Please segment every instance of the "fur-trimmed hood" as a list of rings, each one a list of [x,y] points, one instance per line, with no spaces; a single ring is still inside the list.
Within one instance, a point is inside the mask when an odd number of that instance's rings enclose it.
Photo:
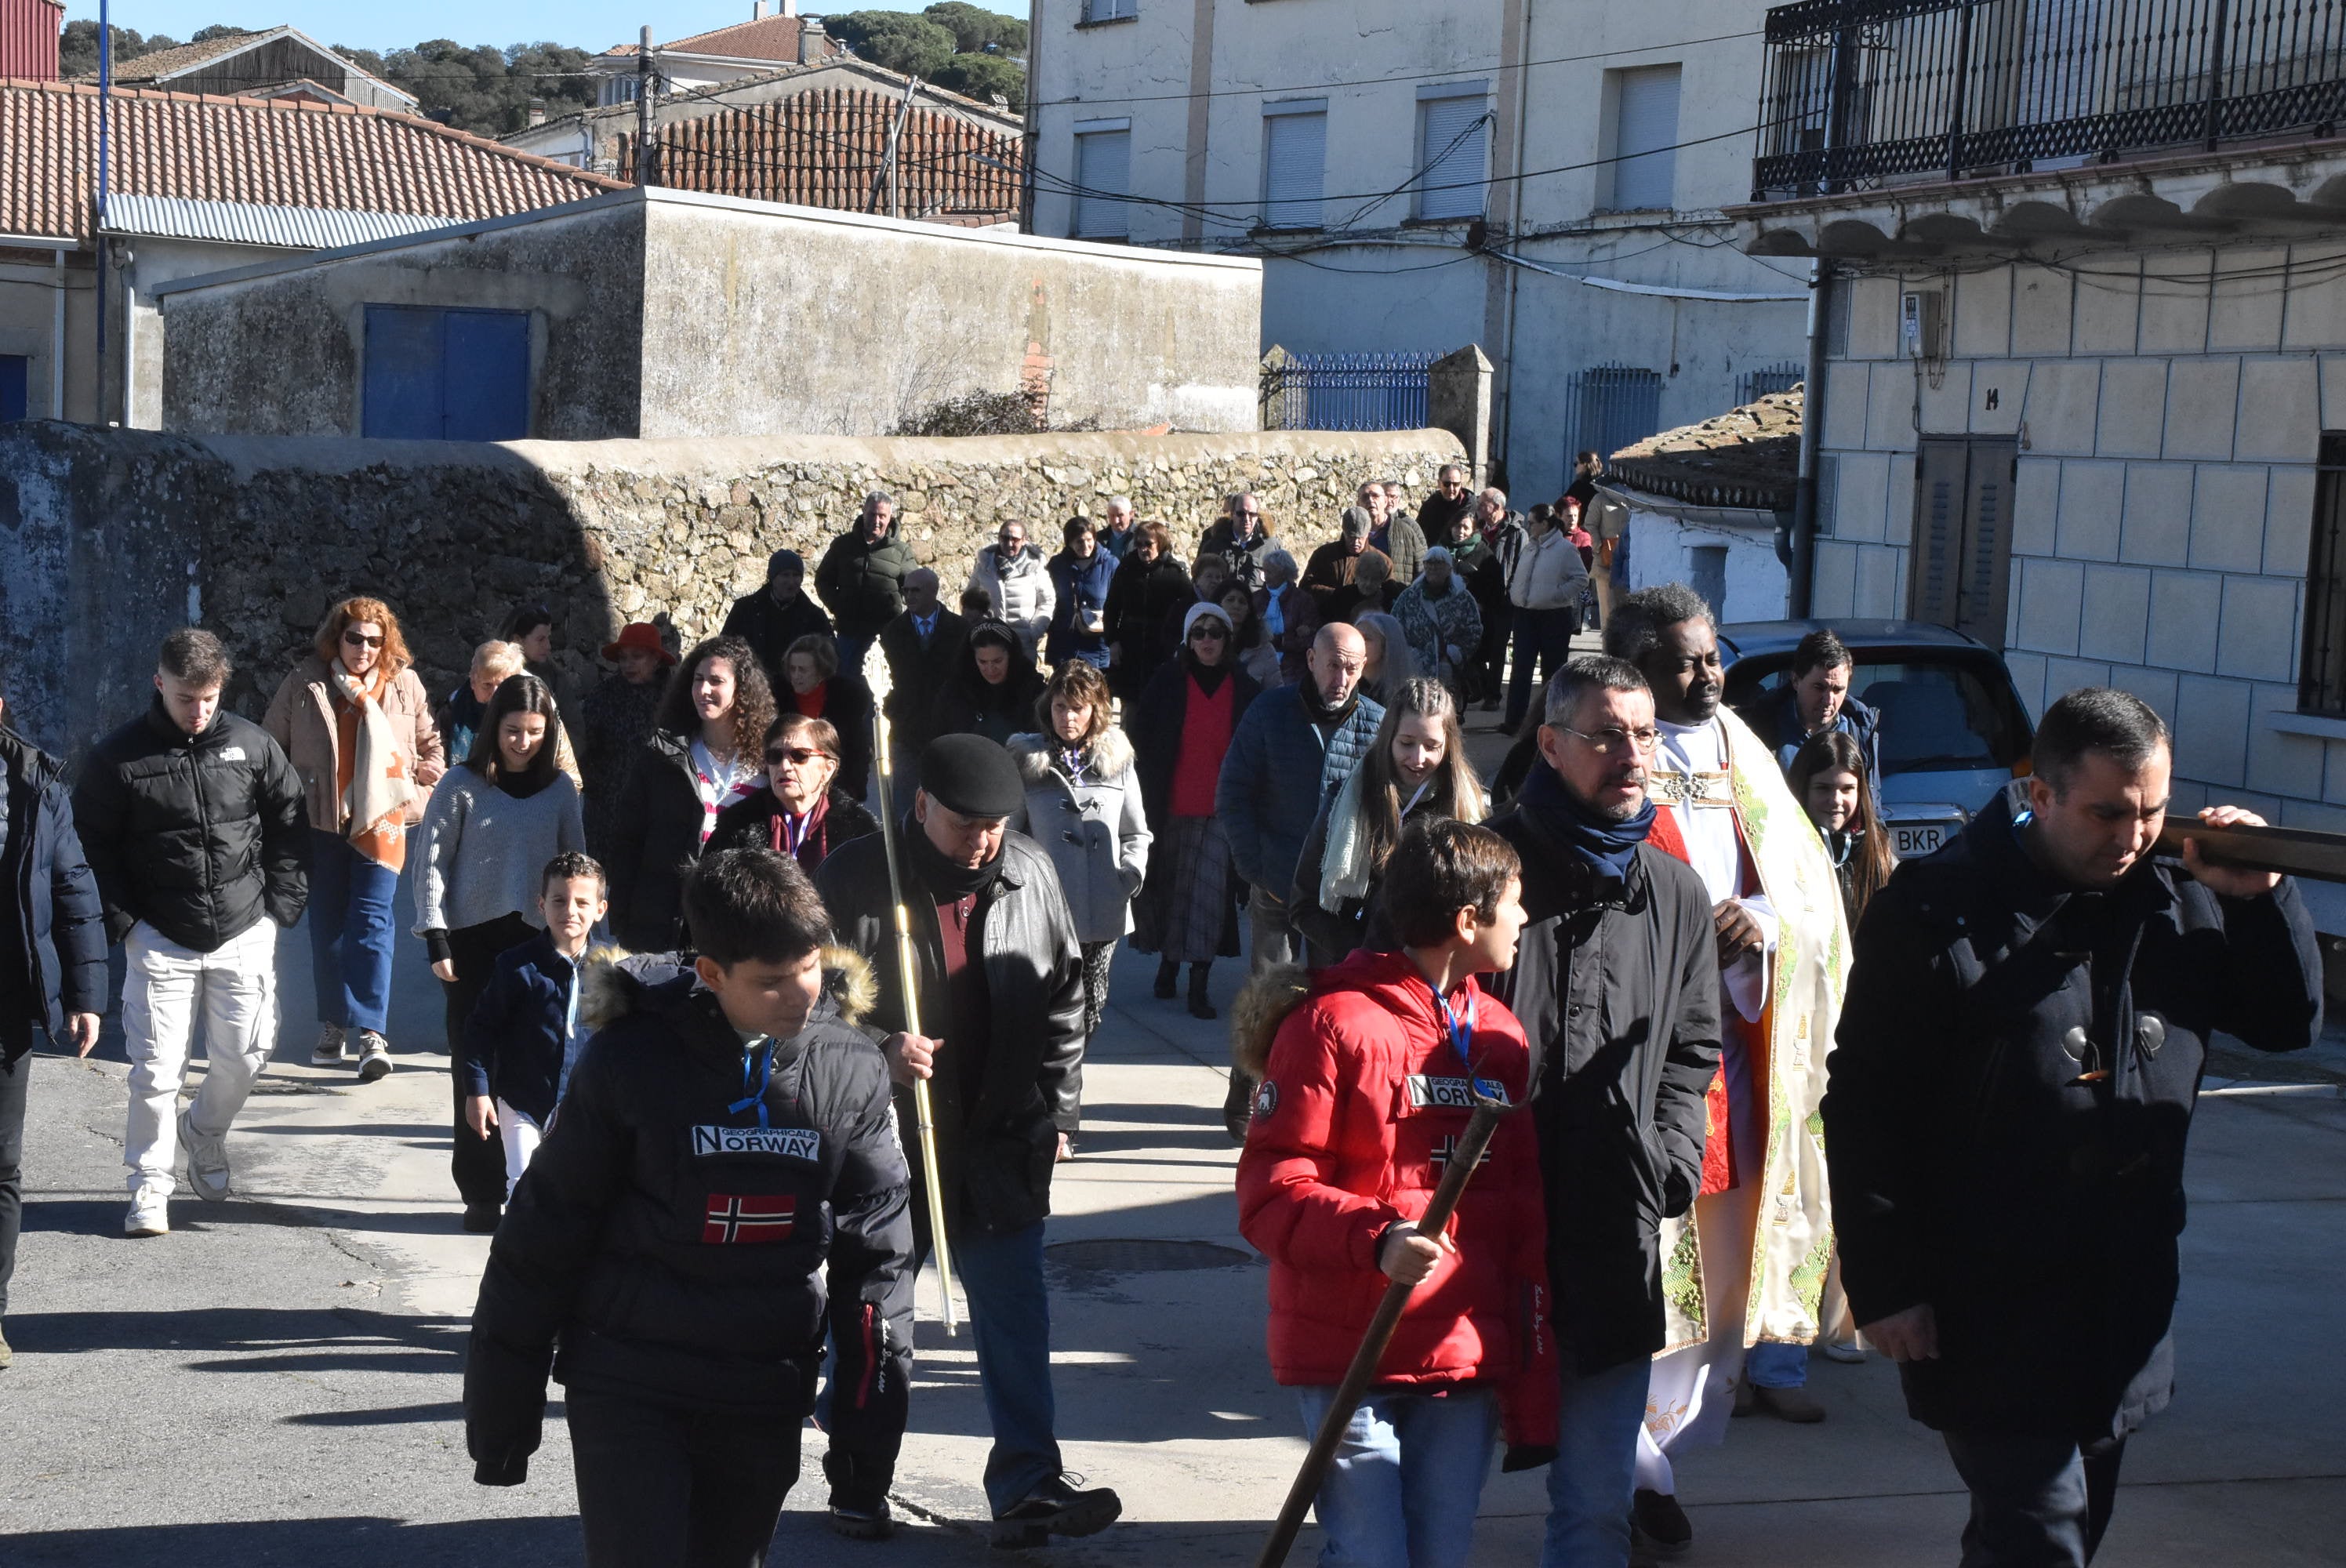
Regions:
[[[1271,965],[1250,978],[1242,987],[1230,1009],[1231,1057],[1234,1066],[1254,1078],[1263,1076],[1272,1042],[1282,1022],[1310,999],[1312,993],[1310,973],[1302,965],[1291,964]]]
[[[1091,742],[1085,756],[1089,772],[1102,782],[1117,780],[1133,768],[1134,749],[1120,727],[1112,724]],[[1037,731],[1013,736],[1007,746],[1029,786],[1048,782],[1056,775],[1050,738]]]
[[[693,972],[676,953],[634,954],[615,943],[592,946],[582,960],[580,1015],[591,1029],[601,1029],[635,1012],[652,990],[684,980]],[[867,961],[854,950],[833,942],[822,946],[823,991],[809,1022],[832,1016],[852,1026],[871,1013],[878,999],[877,981]]]

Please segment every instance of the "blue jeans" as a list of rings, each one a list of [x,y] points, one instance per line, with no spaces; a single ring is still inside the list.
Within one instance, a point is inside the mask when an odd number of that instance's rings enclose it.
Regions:
[[[362,856],[340,835],[313,829],[308,919],[312,946],[316,1008],[320,1023],[384,1032],[386,1028],[395,926],[392,909],[399,874]]]
[[[1751,1347],[1746,1354],[1746,1372],[1754,1388],[1775,1389],[1792,1389],[1804,1387],[1807,1382],[1809,1347],[1796,1344],[1761,1343]]]
[[[1530,709],[1534,665],[1538,663],[1542,680],[1551,677],[1569,657],[1571,638],[1579,627],[1580,613],[1576,606],[1540,609],[1516,607],[1514,613],[1514,649],[1502,727],[1510,730],[1519,728]]]
[[[1949,1431],[1941,1434],[1971,1497],[1971,1512],[1962,1540],[1961,1568],[2082,1568],[2092,1561],[2110,1519],[2125,1440],[2100,1442],[2084,1450],[2067,1438]]]
[[[1547,1471],[1550,1509],[1539,1568],[1627,1568],[1631,1546],[1630,1513],[1638,1433],[1646,1410],[1652,1362],[1643,1359],[1584,1376],[1571,1369],[1568,1350],[1562,1382],[1557,1456]]]
[[[1315,1498],[1315,1510],[1325,1538],[1318,1568],[1462,1568],[1468,1559],[1475,1518],[1501,1418],[1496,1397],[1486,1390],[1464,1390],[1443,1396],[1398,1390],[1372,1390],[1354,1412]],[[1316,1437],[1336,1391],[1332,1387],[1302,1387],[1296,1391],[1308,1438]]]
[[[1007,1235],[987,1236],[970,1231],[954,1238],[953,1263],[968,1298],[982,1391],[994,1440],[984,1473],[984,1489],[994,1514],[1005,1512],[1065,1469],[1055,1436],[1055,1408],[1049,1358],[1049,1313],[1043,1272],[1043,1223]]]

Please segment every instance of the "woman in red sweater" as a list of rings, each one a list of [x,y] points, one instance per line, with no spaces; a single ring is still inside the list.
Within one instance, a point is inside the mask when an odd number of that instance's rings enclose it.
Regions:
[[[1467,1561],[1476,1506],[1499,1432],[1507,1434],[1510,1469],[1545,1463],[1555,1449],[1558,1374],[1546,1315],[1544,1202],[1535,1132],[1527,1116],[1504,1117],[1443,1234],[1428,1237],[1414,1229],[1467,1125],[1476,1093],[1521,1106],[1529,1096],[1529,1052],[1520,1023],[1472,977],[1511,966],[1523,921],[1519,860],[1504,840],[1476,825],[1444,820],[1412,825],[1389,861],[1382,897],[1402,951],[1358,952],[1308,979],[1292,968],[1267,972],[1242,994],[1234,1025],[1244,1064],[1261,1076],[1237,1180],[1242,1233],[1270,1260],[1269,1351],[1276,1381],[1297,1390],[1307,1432],[1316,1431],[1389,1283],[1415,1288],[1315,1500],[1331,1562],[1458,1568]]]
[[[1229,613],[1211,602],[1190,606],[1183,624],[1181,652],[1151,677],[1124,727],[1133,743],[1146,817],[1156,840],[1143,888],[1134,906],[1133,950],[1160,955],[1155,994],[1171,1000],[1179,963],[1190,964],[1188,1011],[1203,1020],[1216,1016],[1207,991],[1212,959],[1239,954],[1236,889],[1227,840],[1214,814],[1215,786],[1236,724],[1261,687],[1237,667]]]

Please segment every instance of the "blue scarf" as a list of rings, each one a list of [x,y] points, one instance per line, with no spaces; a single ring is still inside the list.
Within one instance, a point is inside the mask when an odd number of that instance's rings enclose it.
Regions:
[[[1562,843],[1570,852],[1602,876],[1626,882],[1629,865],[1638,846],[1647,840],[1657,809],[1649,795],[1638,814],[1622,822],[1604,819],[1577,799],[1544,761],[1536,762],[1519,799],[1519,807]]]

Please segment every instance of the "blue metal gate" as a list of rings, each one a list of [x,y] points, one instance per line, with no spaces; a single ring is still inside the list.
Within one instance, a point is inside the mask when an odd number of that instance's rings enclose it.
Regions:
[[[1738,379],[1735,406],[1741,407],[1755,402],[1762,397],[1790,391],[1803,381],[1806,367],[1796,361],[1782,361],[1746,371]]]
[[[1430,351],[1372,353],[1298,353],[1283,351],[1261,372],[1262,424],[1265,429],[1306,429],[1348,431],[1413,430],[1426,427],[1430,368],[1439,355]]]
[[[525,439],[529,433],[529,316],[524,311],[368,305],[365,311],[365,356],[362,434],[374,438],[486,441]]]
[[[1568,383],[1565,425],[1566,443],[1563,467],[1569,472],[1579,451],[1593,451],[1608,459],[1613,453],[1658,432],[1663,377],[1658,372],[1616,363],[1589,368],[1574,375]]]
[[[29,357],[22,355],[0,355],[0,423],[23,420],[27,416],[29,380]]]

